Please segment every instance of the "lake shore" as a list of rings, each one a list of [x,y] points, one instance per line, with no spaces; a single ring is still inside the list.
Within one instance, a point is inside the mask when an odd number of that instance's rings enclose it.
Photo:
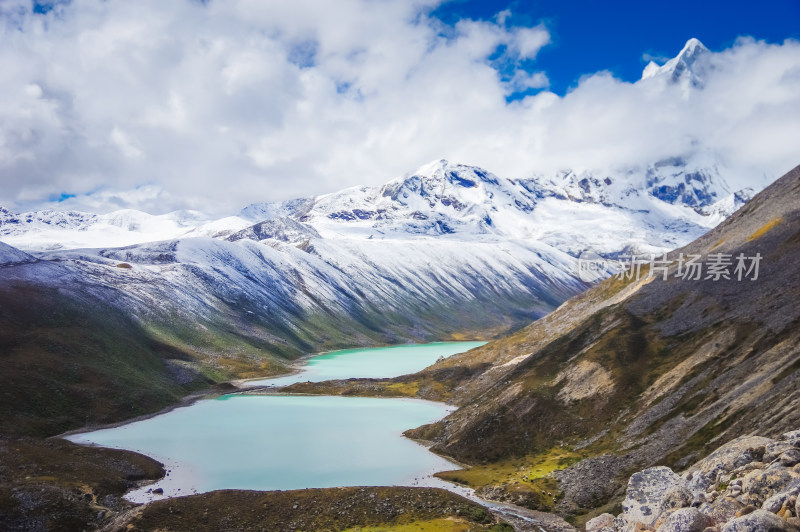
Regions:
[[[220,398],[227,395],[243,397],[250,396],[273,396],[298,397],[320,395],[312,393],[296,393],[288,391],[284,387],[262,386],[252,386],[248,383],[265,380],[265,377],[235,380],[185,397],[177,403],[159,411],[121,422],[100,426],[88,427],[63,433],[56,437],[67,437],[91,431],[118,428],[129,424],[152,419],[169,413],[181,408],[190,407],[203,400]],[[541,525],[548,521],[555,520],[547,529],[553,531],[562,530],[560,518],[549,514],[535,515],[541,513],[512,506],[485,500],[477,496],[471,489],[444,481],[435,478],[435,487],[442,488],[486,507],[498,515],[505,515],[518,526],[535,522],[538,527],[532,530],[541,530]],[[135,503],[151,503],[158,500],[174,500],[175,496],[197,496],[193,488],[178,489],[181,493],[173,492],[157,498],[151,495],[154,486],[167,479],[166,475],[160,481],[131,490],[143,494],[148,493],[147,498],[136,497]],[[284,377],[301,374],[307,370],[309,361],[313,358],[336,352],[329,352],[308,355],[294,361],[290,371],[276,375],[267,376],[266,379]],[[145,452],[144,454],[153,456],[165,463],[172,481],[184,476],[182,464],[155,454]],[[391,396],[371,395],[366,393],[361,397],[370,397],[399,400],[428,402],[402,395]],[[407,438],[426,449],[426,453],[431,453],[428,449],[430,442]],[[361,381],[365,382],[387,380],[388,379],[347,379],[356,382]],[[444,456],[440,456],[457,467],[465,467]],[[418,478],[413,485],[426,486],[426,483],[417,484]],[[455,408],[450,406],[446,411],[451,411]],[[213,489],[204,493],[214,493]],[[517,528],[522,531],[527,528]],[[193,474],[190,467],[189,473]]]

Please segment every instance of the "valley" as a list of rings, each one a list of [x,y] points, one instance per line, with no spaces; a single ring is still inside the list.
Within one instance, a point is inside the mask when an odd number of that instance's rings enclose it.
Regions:
[[[771,186],[720,226],[678,252],[761,252],[764,257],[761,284],[729,285],[615,276],[579,294],[588,285],[577,277],[574,257],[549,245],[466,233],[375,241],[364,234],[364,227],[382,227],[380,220],[340,217],[308,229],[313,216],[305,206],[294,222],[279,219],[222,237],[199,237],[119,248],[24,252],[3,244],[3,285],[7,375],[18,375],[6,389],[5,426],[6,437],[49,436],[76,428],[118,422],[167,407],[190,394],[235,392],[229,381],[288,372],[312,345],[330,348],[409,341],[500,338],[462,354],[440,360],[420,372],[400,376],[332,374],[311,379],[276,379],[284,388],[253,380],[253,400],[277,401],[276,393],[323,395],[395,398],[410,397],[451,403],[459,408],[442,419],[405,432],[407,436],[433,444],[432,451],[471,466],[465,471],[443,472],[429,481],[467,486],[486,499],[560,515],[578,524],[619,503],[626,474],[656,462],[678,467],[745,429],[740,424],[751,419],[721,406],[726,400],[702,387],[721,378],[750,388],[761,373],[737,364],[750,375],[743,385],[737,376],[709,363],[727,352],[761,352],[774,341],[732,305],[753,290],[779,309],[793,292],[780,270],[791,258],[796,171]],[[788,430],[798,421],[784,408],[768,415],[781,419],[748,430]],[[784,312],[768,328],[791,345],[792,314]],[[788,364],[778,383],[794,377],[791,349],[771,364]],[[460,168],[461,174],[445,174],[448,183],[478,176],[479,170]],[[339,223],[355,233],[333,244],[330,236]],[[548,522],[548,531],[570,528],[555,517]],[[519,329],[519,321],[541,316],[531,325]],[[683,294],[684,288],[718,302]],[[44,364],[69,370],[41,372]],[[112,509],[104,520],[127,514]],[[606,236],[600,231],[592,242],[601,244]],[[498,246],[509,253],[498,263]],[[782,393],[780,387],[764,389],[764,393]],[[452,469],[443,463],[427,471]],[[409,259],[398,265],[395,252]],[[605,250],[610,258],[625,250]]]
[[[720,0],[622,3],[458,0],[235,0],[0,0],[0,532],[800,532],[800,105],[800,2],[765,0],[745,7]]]

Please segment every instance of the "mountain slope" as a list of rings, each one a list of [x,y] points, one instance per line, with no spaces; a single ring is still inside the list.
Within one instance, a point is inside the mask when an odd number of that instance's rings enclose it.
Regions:
[[[731,265],[732,280],[675,278],[677,260],[670,267],[668,280],[644,275],[639,281],[612,278],[572,299],[551,314],[508,337],[440,362],[420,373],[398,379],[422,397],[447,398],[461,407],[441,422],[410,432],[414,436],[435,440],[434,450],[471,463],[498,463],[511,457],[521,461],[565,444],[584,460],[556,474],[566,499],[555,506],[561,511],[583,511],[603,504],[620,491],[625,473],[655,463],[685,467],[709,448],[751,431],[772,437],[800,426],[800,308],[796,303],[800,288],[796,265],[800,254],[800,166],[775,182],[725,222],[691,244],[670,254],[700,254],[707,263],[711,254],[762,256],[758,279],[737,281]],[[534,506],[542,503],[531,489],[505,486],[490,493]]]
[[[364,345],[487,337],[544,314],[586,286],[573,277],[574,259],[545,246],[526,242],[472,243],[466,256],[461,242],[331,242],[317,239],[296,246],[279,240],[270,232],[267,243],[244,238],[233,241],[197,238],[114,249],[66,251],[42,256],[32,263],[19,260],[30,256],[6,246],[2,255],[12,260],[0,267],[0,333],[7,352],[3,359],[4,434],[52,433],[86,424],[126,418],[168,404],[194,388],[238,377],[255,377],[282,372],[289,361],[310,352]],[[125,404],[136,405],[136,410],[120,409]],[[94,403],[110,407],[108,413]]]
[[[160,342],[148,335],[129,315],[112,304],[120,295],[113,288],[90,284],[63,265],[46,261],[0,265],[0,379],[2,383],[0,394],[0,432],[3,436],[24,435],[47,436],[86,424],[111,422],[151,412],[172,404],[188,393],[212,384],[212,380],[198,373],[183,370],[181,363],[191,358],[191,353]]]

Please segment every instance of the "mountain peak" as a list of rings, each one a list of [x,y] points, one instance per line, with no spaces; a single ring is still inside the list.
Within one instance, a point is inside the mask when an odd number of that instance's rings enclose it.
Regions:
[[[707,52],[708,50],[699,39],[695,38],[690,38],[687,42],[679,55],[680,56],[693,55],[697,53]]]
[[[439,159],[426,164],[414,171],[395,181],[401,183],[412,179],[419,178],[440,182],[444,181],[467,188],[472,188],[476,187],[478,182],[484,182],[492,184],[498,184],[498,177],[480,167],[451,162],[446,159]]]
[[[690,86],[700,87],[704,84],[703,75],[705,66],[703,62],[710,52],[697,38],[691,38],[686,43],[678,55],[660,66],[652,61],[644,69],[641,79],[664,77],[674,84],[684,79]]]
[[[456,163],[452,163],[446,159],[438,159],[422,165],[414,171],[406,174],[406,178],[414,176],[427,177],[431,177],[449,170],[455,169],[461,166],[463,166]]]

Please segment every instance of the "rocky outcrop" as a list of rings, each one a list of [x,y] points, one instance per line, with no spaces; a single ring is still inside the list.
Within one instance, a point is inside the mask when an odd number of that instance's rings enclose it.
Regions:
[[[587,522],[586,532],[654,531],[659,532],[800,532],[800,516],[798,502],[800,491],[800,466],[796,459],[800,450],[800,431],[792,431],[774,440],[755,436],[740,437],[724,445],[679,475],[666,467],[655,467],[633,474],[628,483],[622,513],[615,518],[608,513]]]
[[[691,501],[691,494],[684,480],[667,467],[653,467],[633,475],[629,480],[626,497],[623,503],[623,511],[627,520],[652,525],[668,510],[688,506]]]

